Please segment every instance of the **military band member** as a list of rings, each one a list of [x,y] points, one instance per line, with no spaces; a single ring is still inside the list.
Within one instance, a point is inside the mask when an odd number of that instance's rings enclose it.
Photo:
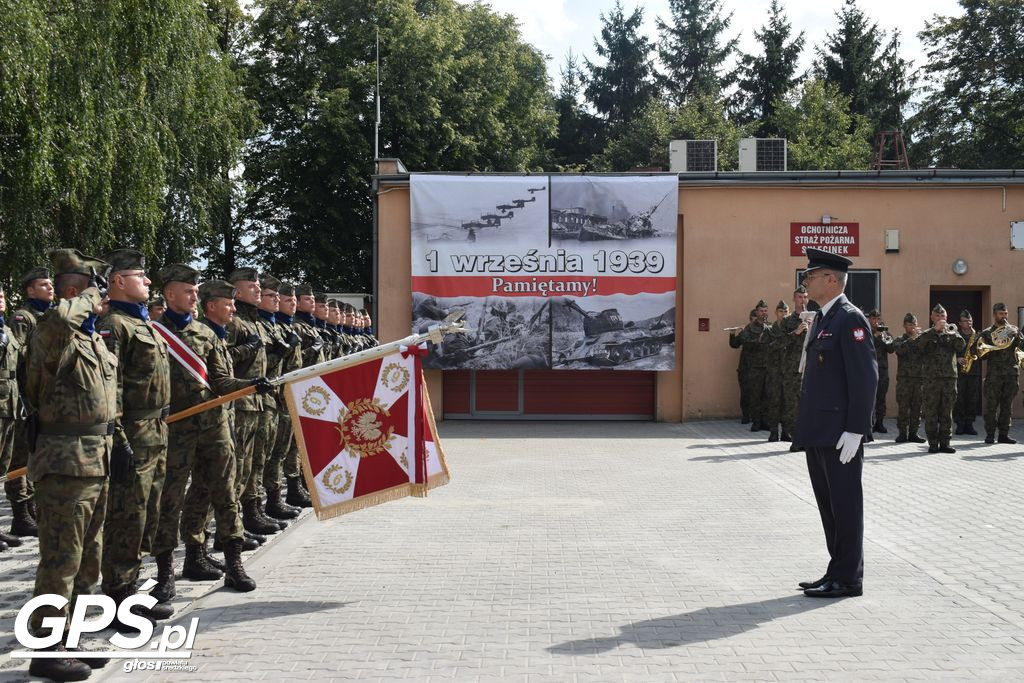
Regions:
[[[981,364],[977,358],[977,344],[980,339],[979,333],[974,329],[972,315],[968,310],[962,310],[958,323],[961,335],[967,342],[965,353],[958,358],[957,401],[954,406],[954,422],[956,426],[955,434],[978,435],[973,423],[977,415],[977,407],[981,399]],[[966,354],[973,354],[975,359],[968,371],[965,372],[965,358]]]
[[[39,319],[29,345],[25,384],[27,400],[36,411],[28,427],[29,441],[28,477],[34,482],[39,532],[39,562],[36,573],[34,595],[55,594],[70,601],[63,609],[43,604],[31,614],[30,629],[37,637],[49,634],[42,620],[54,616],[69,627],[69,616],[80,594],[91,593],[99,579],[102,551],[102,532],[107,496],[108,472],[129,472],[131,452],[122,432],[115,437],[117,402],[116,361],[95,329],[96,318],[103,310],[108,264],[69,248],[49,251],[59,302]],[[91,667],[107,664],[105,660],[48,659],[36,658],[32,660],[29,674],[59,680],[83,680],[89,676]],[[63,652],[63,642],[49,649]]]
[[[924,377],[922,388],[922,402],[929,453],[956,453],[950,443],[952,432],[952,412],[956,397],[956,381],[957,355],[964,352],[967,343],[960,335],[957,327],[948,323],[946,310],[938,303],[931,311],[931,327],[920,335],[915,342],[921,353],[921,366]]]
[[[801,391],[802,377],[800,369],[800,361],[808,325],[799,315],[807,310],[808,296],[805,288],[801,286],[793,292],[793,310],[782,322],[780,343],[783,349],[781,357],[782,371],[782,405],[781,412],[782,432],[781,437],[783,441],[790,442],[795,431]],[[799,451],[799,447],[794,443],[790,448],[791,452]]]
[[[169,358],[166,344],[149,322],[146,304],[151,282],[146,275],[143,253],[130,249],[118,249],[106,255],[105,260],[112,265],[109,277],[109,311],[98,320],[96,328],[109,350],[116,358],[117,415],[115,435],[127,441],[130,466],[123,469],[112,467],[103,536],[102,590],[118,604],[135,594],[142,556],[148,549],[158,520],[160,495],[166,470],[167,426],[164,420],[169,414],[170,394]],[[173,615],[173,608],[167,603],[159,603],[150,609],[140,607],[137,611],[152,619],[165,619]],[[138,631],[116,619],[113,626],[120,631]]]
[[[882,322],[880,311],[876,308],[868,312],[867,317],[873,334],[879,372],[878,392],[876,396],[873,430],[876,433],[888,433],[883,423],[887,413],[886,399],[889,388],[888,355],[895,351],[894,338],[888,333],[888,327]]]
[[[779,425],[781,421],[784,365],[783,322],[789,314],[789,307],[784,301],[780,300],[775,309],[775,320],[770,328],[772,337],[768,352],[768,375],[766,405],[767,422],[769,433],[768,442],[777,442],[779,438]]]
[[[265,469],[264,482],[268,489],[268,506],[271,495],[269,485],[280,486],[282,469],[285,476],[287,490],[285,504],[300,508],[312,506],[311,500],[300,482],[302,476],[299,467],[298,450],[294,440],[290,415],[282,386],[278,399],[279,422],[278,433],[273,452],[273,456]],[[282,373],[287,373],[303,367],[301,339],[297,331],[297,323],[294,317],[297,311],[298,302],[294,285],[282,284],[279,291],[280,297],[279,309],[276,319],[286,340],[292,347],[291,356],[286,356],[282,368]]]
[[[738,328],[729,328],[729,348],[740,349],[740,355],[737,370],[737,377],[740,393],[741,417],[741,424],[750,424],[750,403],[749,378],[750,352],[739,337]],[[757,317],[757,310],[752,308],[748,315],[748,323],[752,323]]]
[[[738,336],[740,340],[749,350],[750,365],[748,372],[748,388],[751,393],[749,404],[752,424],[751,431],[758,431],[768,428],[766,411],[767,405],[767,388],[769,356],[768,351],[773,338],[768,321],[768,307],[761,299],[755,307],[756,318],[741,331]]]
[[[1011,424],[1011,414],[1012,402],[1019,389],[1019,366],[1016,354],[1017,349],[1021,348],[1024,338],[1016,328],[1008,325],[1007,318],[1008,314],[1006,305],[1000,302],[993,306],[994,324],[982,331],[981,336],[983,343],[994,345],[993,334],[998,331],[1009,342],[1002,350],[992,350],[985,356],[987,367],[985,377],[985,400],[984,414],[986,433],[985,443],[995,443],[998,428],[998,442],[1012,444],[1017,442],[1008,435]]]
[[[922,402],[922,385],[921,352],[915,343],[921,332],[914,314],[908,312],[903,319],[904,334],[894,342],[894,351],[898,360],[896,396],[898,409],[898,435],[895,443],[911,442],[916,443],[925,443],[918,433],[921,418]]]
[[[18,371],[22,358],[22,348],[19,340],[7,328],[4,315],[6,311],[6,296],[1,282],[0,284],[0,472],[5,474],[9,471],[13,453],[16,418],[20,415],[22,409],[18,381]],[[0,551],[19,546],[23,543],[17,535],[9,535],[0,530]]]

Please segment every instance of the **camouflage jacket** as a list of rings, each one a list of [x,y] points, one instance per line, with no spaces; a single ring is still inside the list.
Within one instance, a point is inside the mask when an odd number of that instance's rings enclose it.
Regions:
[[[972,334],[962,335],[966,341],[965,351],[958,355],[958,376],[965,377],[963,376],[976,377],[981,375],[981,362],[977,357],[977,347],[978,343],[981,339],[981,333],[975,330]],[[971,353],[975,355],[975,359],[969,372],[965,374],[962,367],[959,364],[959,359],[962,359],[967,353]]]
[[[171,413],[178,412],[228,393],[251,386],[251,381],[234,377],[231,359],[226,346],[206,324],[192,319],[184,329],[179,330],[173,320],[164,315],[159,321],[161,325],[194,352],[205,365],[207,383],[203,384],[176,359],[172,359],[170,365],[171,389]],[[217,424],[222,419],[228,419],[231,404],[225,404],[198,414],[200,426]]]
[[[22,354],[22,344],[16,336],[5,326],[0,328],[0,420],[10,420],[18,416],[20,403],[18,381],[18,372]]]
[[[289,352],[285,354],[282,360],[281,373],[282,375],[304,367],[303,362],[303,351],[301,345],[301,336],[298,329],[298,321],[293,319],[291,323],[281,320],[277,320],[280,336],[285,340],[293,332],[300,337],[300,342],[295,344]],[[283,412],[287,412],[287,405],[284,393],[285,389],[283,385],[277,388],[277,403],[279,411]]]
[[[170,371],[168,350],[165,342],[148,321],[140,319],[112,306],[97,322],[96,329],[105,342],[108,350],[118,358],[117,381],[117,399],[118,429],[123,429],[132,446],[158,446],[167,444],[167,426],[164,420],[169,410],[170,398]]]
[[[784,372],[798,374],[800,361],[807,332],[797,335],[795,331],[801,323],[799,314],[795,312],[783,318],[779,330],[780,338],[777,343],[781,346],[781,353],[780,362],[782,363]]]
[[[241,301],[236,301],[236,313],[226,327],[227,333],[226,342],[232,359],[235,377],[246,379],[255,379],[266,375],[267,367],[266,345],[270,340],[256,322],[259,317],[257,307]],[[234,401],[235,411],[261,411],[263,407],[263,397],[255,393]],[[255,335],[263,342],[255,348],[246,344],[250,335]]]
[[[882,333],[878,332],[873,335],[876,354],[876,358],[879,369],[888,369],[888,355],[895,351],[895,339],[890,339],[889,343],[882,342]]]
[[[770,325],[765,325],[755,320],[743,329],[738,336],[745,349],[749,349],[749,359],[750,367],[757,368],[767,368],[770,360],[770,346],[775,339],[775,333]]]
[[[283,372],[285,356],[290,355],[290,351],[285,353],[280,345],[288,334],[282,331],[282,327],[268,320],[258,313],[255,322],[260,329],[261,334],[265,339],[265,349],[267,361],[266,377],[271,378],[279,377]],[[279,407],[278,402],[280,398],[280,388],[276,391],[264,395],[263,400],[264,408],[274,410]]]
[[[1016,355],[1016,349],[1021,348],[1024,338],[1019,332],[1008,347],[1002,350],[989,352],[984,357],[987,364],[986,376],[1016,376],[1019,371]],[[992,335],[999,326],[993,325],[982,331],[980,336],[986,344],[993,344]]]
[[[323,339],[314,325],[296,314],[293,325],[293,330],[297,332],[301,340],[302,358],[302,367],[308,367],[327,360],[327,349]]]
[[[22,349],[27,349],[30,336],[34,331],[39,321],[44,314],[38,311],[30,305],[26,305],[15,312],[11,319],[10,326],[10,332],[20,341]]]
[[[51,473],[80,477],[106,476],[109,452],[113,442],[111,435],[117,414],[117,357],[108,351],[99,334],[82,331],[81,327],[100,300],[98,289],[88,288],[77,298],[63,301],[42,316],[31,339],[28,354],[26,388],[29,404],[38,407],[39,435],[35,450],[29,457],[29,478],[34,482]],[[124,435],[114,435],[120,444]]]
[[[738,334],[730,332],[729,339],[730,348],[740,349],[740,355],[738,368],[738,372],[742,374],[744,372],[750,367],[750,353],[747,347],[743,343]]]
[[[933,328],[929,328],[920,334],[914,343],[921,351],[921,376],[927,379],[943,378],[948,379],[955,379],[957,375],[957,354],[963,352],[966,346],[966,342],[958,332],[936,332]]]
[[[905,333],[899,338],[894,340],[894,351],[898,359],[897,379],[918,379],[922,377],[921,358],[921,350],[914,343],[915,339]]]

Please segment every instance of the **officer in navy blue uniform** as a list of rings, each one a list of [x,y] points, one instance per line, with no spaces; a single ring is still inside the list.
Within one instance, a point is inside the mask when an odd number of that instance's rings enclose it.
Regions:
[[[809,263],[803,280],[810,297],[822,307],[810,330],[805,351],[803,386],[800,402],[795,441],[805,448],[808,469],[824,530],[830,561],[824,576],[819,580],[799,583],[806,596],[831,598],[862,595],[863,569],[863,494],[862,489],[863,443],[872,439],[872,421],[878,378],[878,367],[870,325],[864,316],[843,294],[850,260],[818,249],[807,248]]]

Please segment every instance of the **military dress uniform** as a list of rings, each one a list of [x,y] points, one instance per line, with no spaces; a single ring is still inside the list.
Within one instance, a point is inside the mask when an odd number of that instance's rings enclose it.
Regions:
[[[135,471],[128,481],[119,481],[112,477],[109,489],[104,531],[103,592],[119,602],[134,594],[142,556],[148,553],[158,520],[161,492],[165,479],[168,429],[165,419],[170,413],[170,370],[167,346],[149,322],[145,303],[112,300],[107,313],[98,320],[97,329],[110,352],[118,358],[118,406],[117,433],[123,433],[132,450]],[[111,266],[111,272],[145,270],[144,257],[140,251],[121,249],[105,255]],[[173,612],[168,605],[153,611],[155,618],[165,618]]]
[[[966,354],[972,354],[977,358],[977,344],[981,338],[979,333],[972,328],[972,332],[965,335],[967,343],[964,354],[958,358],[957,373],[957,399],[954,405],[953,418],[956,428],[956,434],[966,434],[973,435],[977,434],[973,424],[977,416],[977,407],[980,402],[982,385],[981,376],[981,361],[975,360],[972,364],[969,371],[965,372],[960,362]],[[964,311],[961,315],[961,319],[971,320],[968,312]]]
[[[10,469],[14,448],[15,426],[22,409],[19,393],[18,378],[18,370],[22,356],[22,347],[20,341],[7,329],[2,310],[0,310],[0,473],[7,473]],[[0,531],[0,551],[23,544],[17,535],[8,535]]]
[[[914,343],[920,351],[921,370],[924,377],[922,384],[922,408],[924,416],[926,436],[929,444],[929,452],[955,453],[955,449],[950,446],[952,431],[952,411],[956,396],[957,354],[962,354],[966,346],[966,342],[955,329],[951,331],[936,332],[934,328],[929,328],[918,336]]]
[[[1006,348],[998,351],[991,351],[985,356],[986,368],[984,389],[985,393],[984,417],[987,443],[995,443],[997,428],[999,443],[1017,443],[1008,434],[1011,424],[1011,415],[1012,403],[1019,390],[1019,367],[1015,351],[1024,344],[1024,337],[1018,332]],[[981,338],[987,344],[993,344],[993,332],[1001,326],[995,324],[982,331]],[[1005,306],[1000,309],[1001,304],[996,304],[994,311],[1005,310]]]
[[[898,430],[897,443],[907,442],[924,443],[924,439],[918,435],[922,408],[922,384],[921,351],[914,343],[914,338],[905,333],[894,341],[894,351],[898,360],[896,390],[896,395],[898,410]],[[904,322],[912,322],[916,324],[916,317],[909,313],[904,317]]]

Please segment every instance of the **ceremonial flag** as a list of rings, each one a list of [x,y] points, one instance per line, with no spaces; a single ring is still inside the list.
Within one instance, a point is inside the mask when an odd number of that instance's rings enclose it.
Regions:
[[[420,363],[421,349],[403,347],[401,351],[286,383],[285,392],[309,490],[318,519],[324,519],[410,495],[425,495],[427,489],[448,482],[447,468],[436,438],[436,431],[426,395]]]

